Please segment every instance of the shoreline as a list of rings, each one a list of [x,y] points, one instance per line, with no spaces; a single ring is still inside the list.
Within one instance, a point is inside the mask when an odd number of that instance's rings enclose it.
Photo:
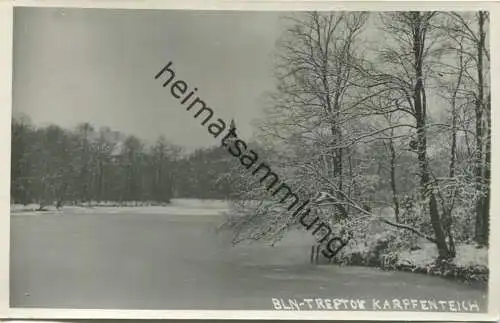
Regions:
[[[458,266],[452,263],[447,263],[444,265],[439,266],[434,263],[425,267],[414,265],[393,264],[384,266],[384,265],[380,263],[375,265],[359,262],[352,262],[348,263],[344,262],[342,263],[333,263],[327,265],[333,265],[349,267],[357,267],[376,268],[383,271],[404,272],[430,276],[440,277],[444,279],[468,285],[473,288],[484,290],[488,290],[489,274],[489,269],[482,266]]]

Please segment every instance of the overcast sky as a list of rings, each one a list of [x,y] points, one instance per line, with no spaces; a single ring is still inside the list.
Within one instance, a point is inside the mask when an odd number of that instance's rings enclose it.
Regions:
[[[162,133],[173,143],[189,147],[212,145],[216,143],[199,124],[153,77],[168,61],[172,61],[178,78],[183,79],[192,87],[198,87],[198,95],[212,107],[218,117],[229,120],[234,117],[242,134],[246,137],[251,136],[250,120],[262,116],[262,106],[259,102],[263,92],[274,89],[274,80],[272,74],[274,44],[281,33],[283,21],[278,18],[284,13],[270,12],[228,12],[154,11],[92,9],[15,8],[14,20],[14,90],[13,94],[14,112],[24,112],[37,124],[53,123],[66,127],[72,127],[87,120],[97,126],[106,126],[153,141]]]

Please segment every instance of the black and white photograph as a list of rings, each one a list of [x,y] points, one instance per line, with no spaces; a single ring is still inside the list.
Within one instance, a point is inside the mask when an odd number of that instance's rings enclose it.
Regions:
[[[4,153],[10,156],[9,242],[8,307],[35,318],[37,311],[91,310],[184,312],[196,318],[199,313],[270,313],[276,317],[360,318],[387,314],[416,319],[456,317],[498,318],[498,301],[492,306],[493,257],[498,254],[494,241],[492,182],[492,52],[493,10],[487,6],[465,10],[435,9],[375,10],[358,6],[355,10],[234,10],[15,6],[13,10],[10,139]]]

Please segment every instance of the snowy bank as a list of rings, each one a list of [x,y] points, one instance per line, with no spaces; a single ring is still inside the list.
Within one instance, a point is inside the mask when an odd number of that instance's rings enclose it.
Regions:
[[[46,206],[43,210],[39,210],[39,204],[23,205],[15,204],[11,206],[11,215],[32,215],[55,214],[65,215],[78,214],[152,214],[179,215],[216,215],[226,213],[229,209],[228,202],[223,200],[176,199],[174,198],[170,204],[160,205],[154,205],[154,203],[140,202],[119,203],[113,202],[98,202],[88,204],[64,206],[58,210],[55,206]]]
[[[448,261],[438,261],[438,251],[436,246],[431,243],[421,243],[418,249],[412,250],[393,250],[378,248],[381,244],[362,249],[358,246],[347,248],[338,256],[338,260],[341,264],[350,265],[378,267],[385,270],[396,270],[435,275],[467,282],[478,282],[482,285],[486,285],[489,276],[488,261],[488,249],[484,247],[479,248],[475,245],[469,244],[461,244],[456,246],[456,257]]]

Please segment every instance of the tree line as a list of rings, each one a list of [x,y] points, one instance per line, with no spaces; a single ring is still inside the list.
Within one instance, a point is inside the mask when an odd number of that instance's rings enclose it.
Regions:
[[[90,205],[101,202],[136,202],[169,203],[173,197],[198,198],[226,198],[231,191],[230,184],[221,182],[216,179],[227,169],[226,151],[219,147],[198,149],[189,154],[183,153],[181,148],[170,143],[164,136],[160,136],[152,145],[135,136],[124,134],[106,127],[96,129],[91,123],[82,123],[74,129],[65,129],[57,125],[37,126],[33,125],[27,116],[16,116],[12,120],[11,181],[11,203],[26,204],[37,203],[42,208],[47,205],[82,204]]]

